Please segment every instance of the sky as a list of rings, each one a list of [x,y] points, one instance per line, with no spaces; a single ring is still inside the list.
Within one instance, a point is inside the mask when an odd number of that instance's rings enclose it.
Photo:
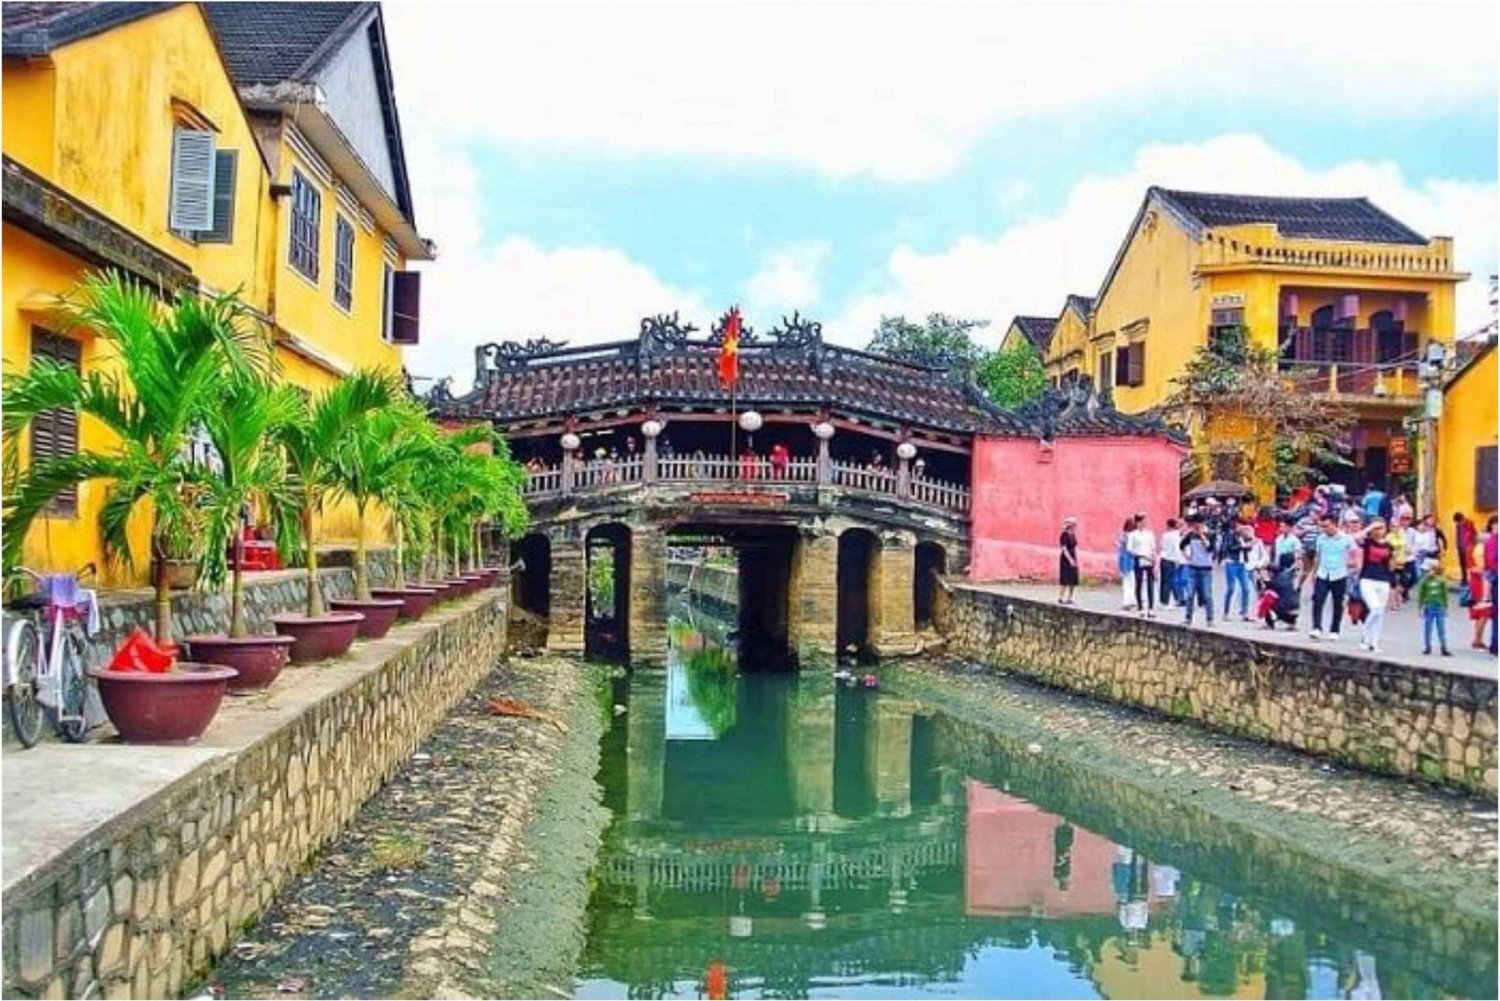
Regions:
[[[1365,196],[1423,234],[1453,236],[1459,267],[1475,276],[1459,289],[1459,335],[1488,319],[1488,276],[1497,270],[1497,5],[1425,3],[959,4],[615,3],[479,4],[386,0],[385,15],[418,226],[439,248],[424,280],[422,344],[407,359],[414,374],[455,377],[455,390],[469,387],[476,344],[545,336],[580,344],[635,337],[642,316],[676,311],[703,329],[733,303],[762,331],[795,309],[823,323],[825,339],[862,347],[883,315],[945,313],[990,321],[977,339],[993,347],[1014,314],[1057,315],[1067,293],[1094,295],[1149,185],[1256,194]]]

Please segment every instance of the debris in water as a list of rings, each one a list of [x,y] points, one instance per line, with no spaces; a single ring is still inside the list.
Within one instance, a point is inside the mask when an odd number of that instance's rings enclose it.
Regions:
[[[301,976],[289,976],[284,978],[278,983],[277,992],[285,994],[297,994],[306,991],[309,985],[308,977]]]
[[[1028,744],[1026,749],[1029,754],[1040,754],[1044,748],[1037,742],[1033,742]]]
[[[624,715],[627,711],[627,706],[617,703],[612,706],[612,711],[615,716]]]
[[[561,732],[567,732],[567,726],[560,721],[539,712],[523,700],[504,697],[496,697],[488,700],[488,705],[491,712],[496,715],[517,717],[531,719],[551,723]]]

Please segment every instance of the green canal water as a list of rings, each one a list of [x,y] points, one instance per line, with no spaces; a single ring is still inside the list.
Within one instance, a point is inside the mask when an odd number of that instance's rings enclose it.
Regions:
[[[583,998],[892,998],[924,996],[1002,998],[1336,998],[1493,997],[1496,981],[1495,924],[1448,915],[1443,903],[1385,886],[1286,844],[1014,745],[1002,735],[967,726],[897,692],[838,686],[825,673],[738,673],[732,655],[679,626],[667,672],[637,672],[614,683],[616,716],[604,740],[600,779],[613,819],[606,833],[588,914],[589,937],[574,989]]]

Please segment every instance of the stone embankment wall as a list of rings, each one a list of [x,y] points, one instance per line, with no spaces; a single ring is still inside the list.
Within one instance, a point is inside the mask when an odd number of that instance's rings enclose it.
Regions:
[[[1003,594],[958,586],[940,608],[940,627],[955,654],[1051,685],[1204,723],[1220,730],[1262,739],[1383,773],[1426,780],[1494,797],[1497,791],[1497,681],[1273,644],[1161,622],[1107,616]]]
[[[705,601],[721,610],[732,612],[738,610],[739,600],[738,592],[739,574],[737,567],[669,562],[667,569],[667,582],[670,587],[693,591],[694,600]]]
[[[506,614],[501,592],[492,591],[408,628],[410,641],[355,651],[347,680],[312,698],[284,721],[249,733],[231,749],[211,757],[133,808],[104,822],[48,863],[6,887],[3,916],[4,996],[156,998],[175,996],[229,946],[241,925],[258,915],[307,858],[341,829],[443,717],[450,706],[485,676],[505,648]]]

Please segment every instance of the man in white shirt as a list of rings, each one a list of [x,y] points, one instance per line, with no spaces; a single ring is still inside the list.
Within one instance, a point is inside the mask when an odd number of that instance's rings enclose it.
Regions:
[[[1160,603],[1162,607],[1169,607],[1173,601],[1182,604],[1179,586],[1179,568],[1184,561],[1181,545],[1181,531],[1178,519],[1170,517],[1166,523],[1166,528],[1160,540],[1160,558],[1159,563],[1160,585]]]
[[[1156,591],[1156,570],[1157,548],[1155,534],[1149,529],[1146,515],[1142,513],[1136,516],[1136,527],[1126,536],[1126,548],[1132,560],[1134,571],[1136,606],[1143,618],[1154,618]]]

